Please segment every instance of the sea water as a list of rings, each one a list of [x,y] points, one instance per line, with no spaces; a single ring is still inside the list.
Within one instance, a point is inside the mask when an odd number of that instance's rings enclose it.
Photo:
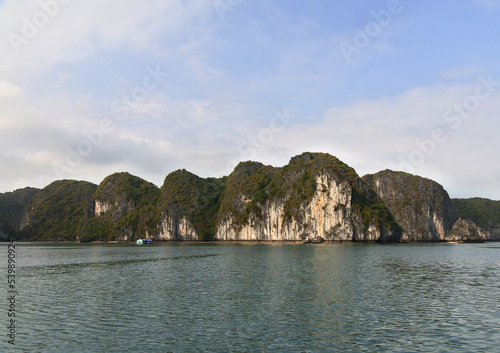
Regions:
[[[125,244],[57,244],[17,243],[16,248],[16,345],[8,344],[8,301],[4,300],[0,314],[0,352],[337,352],[481,352],[500,351],[500,245],[495,243],[477,244],[230,244],[158,243],[140,246]],[[7,246],[1,245],[0,250],[5,263],[0,267],[7,268]],[[0,285],[7,297],[6,278]]]

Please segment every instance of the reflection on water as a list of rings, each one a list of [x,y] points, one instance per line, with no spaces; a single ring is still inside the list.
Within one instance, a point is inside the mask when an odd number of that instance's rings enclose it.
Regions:
[[[194,352],[203,351],[226,352],[325,352],[336,351],[367,352],[490,351],[500,343],[499,327],[500,323],[500,248],[487,244],[463,245],[346,245],[330,244],[312,245],[280,244],[158,244],[142,247],[118,244],[18,244],[19,283],[17,352]]]

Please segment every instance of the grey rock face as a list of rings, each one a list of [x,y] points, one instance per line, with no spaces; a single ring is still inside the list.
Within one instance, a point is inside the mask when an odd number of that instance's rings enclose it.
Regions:
[[[273,171],[267,166],[257,166],[253,164],[241,164],[232,174],[226,194],[227,212],[220,213],[217,227],[216,240],[276,240],[301,241],[303,234],[309,234],[311,238],[320,237],[330,241],[384,241],[399,240],[398,226],[389,218],[390,214],[376,194],[364,184],[354,171],[334,157],[322,154],[303,154],[292,159],[290,164],[281,169]],[[255,189],[246,188],[252,175],[260,174],[262,180],[268,180]],[[261,201],[256,201],[257,196],[264,192],[266,197],[260,197]],[[246,168],[254,172],[245,173]],[[274,191],[277,184],[279,191]]]
[[[458,219],[455,223],[452,229],[449,234],[445,239],[446,241],[461,242],[481,242],[487,240],[487,235],[485,231],[481,228],[477,226],[474,222],[468,219]]]
[[[364,181],[371,185],[384,202],[396,220],[403,230],[401,241],[443,241],[452,228],[452,214],[450,198],[448,194],[441,185],[434,181],[402,172],[397,172],[386,170],[373,175],[363,177]]]

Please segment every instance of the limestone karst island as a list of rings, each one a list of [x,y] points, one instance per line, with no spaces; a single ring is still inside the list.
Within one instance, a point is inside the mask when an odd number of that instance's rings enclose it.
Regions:
[[[216,178],[201,178],[185,170],[177,170],[167,176],[161,188],[138,177],[125,173],[118,173],[108,176],[98,185],[83,181],[65,180],[55,181],[43,189],[27,188],[0,194],[0,240],[14,239],[26,241],[109,241],[130,242],[142,238],[170,241],[303,241],[307,239],[319,239],[331,242],[415,242],[428,241],[479,242],[487,240],[500,240],[500,202],[486,199],[452,199],[441,185],[429,179],[401,172],[387,170],[361,177],[350,167],[335,157],[325,153],[304,153],[291,159],[288,165],[278,168],[255,162],[241,162],[228,177]]]

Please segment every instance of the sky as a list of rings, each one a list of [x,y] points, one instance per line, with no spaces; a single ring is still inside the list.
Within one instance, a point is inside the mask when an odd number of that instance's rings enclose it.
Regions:
[[[500,49],[500,0],[142,0],[0,0],[0,193],[28,186],[41,188],[58,179],[86,180],[98,184],[111,173],[126,171],[161,186],[168,173],[183,168],[202,177],[219,177],[230,174],[238,162],[252,160],[279,167],[287,164],[292,157],[307,151],[331,153],[356,170],[360,176],[386,169],[399,170],[436,180],[455,198],[484,197],[500,201]]]

